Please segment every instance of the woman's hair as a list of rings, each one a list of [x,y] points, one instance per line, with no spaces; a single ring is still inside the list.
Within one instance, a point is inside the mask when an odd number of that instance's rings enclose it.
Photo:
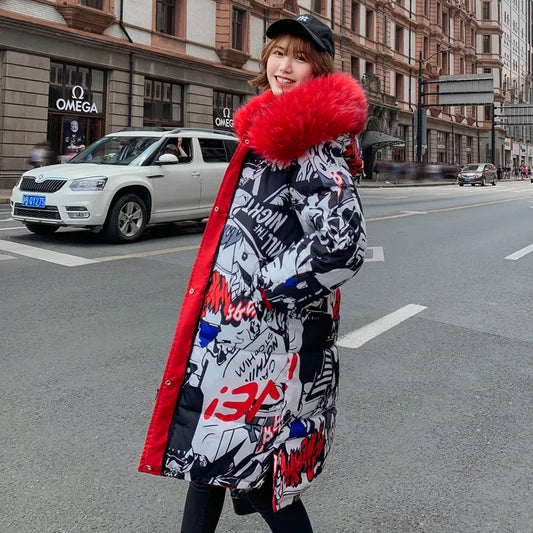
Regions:
[[[263,89],[269,88],[269,84],[266,71],[267,62],[273,50],[279,43],[282,40],[289,36],[289,46],[291,50],[301,52],[308,60],[312,67],[314,76],[319,76],[328,74],[333,72],[333,59],[327,52],[319,50],[309,41],[296,36],[291,35],[281,34],[270,41],[265,45],[261,54],[260,63],[260,72],[256,77],[249,81],[249,85]]]

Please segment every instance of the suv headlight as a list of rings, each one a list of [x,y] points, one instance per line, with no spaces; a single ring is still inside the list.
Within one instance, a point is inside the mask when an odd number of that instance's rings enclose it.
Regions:
[[[70,184],[70,189],[73,191],[100,191],[105,187],[108,177],[92,177],[90,178],[84,178],[73,180]]]

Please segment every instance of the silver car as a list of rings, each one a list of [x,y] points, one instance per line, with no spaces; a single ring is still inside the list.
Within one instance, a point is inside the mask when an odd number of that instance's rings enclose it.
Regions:
[[[474,164],[467,164],[460,171],[457,179],[459,186],[463,186],[466,184],[470,184],[474,187],[477,183],[484,187],[488,181],[494,186],[496,185],[497,177],[497,170],[495,166],[489,163],[478,163]]]
[[[67,163],[36,168],[24,173],[13,190],[11,198],[12,218],[24,223],[30,231],[39,234],[51,234],[61,227],[87,228],[95,232],[102,232],[108,240],[119,243],[132,242],[139,238],[147,225],[183,220],[200,220],[208,217],[225,171],[238,143],[237,138],[230,133],[208,130],[180,128],[176,129],[148,128],[120,131],[103,137],[81,152]]]

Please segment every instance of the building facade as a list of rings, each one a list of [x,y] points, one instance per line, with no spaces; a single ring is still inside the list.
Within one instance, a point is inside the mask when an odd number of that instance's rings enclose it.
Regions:
[[[231,130],[233,111],[254,92],[247,83],[259,69],[259,58],[268,25],[276,19],[311,12],[333,28],[336,47],[336,68],[353,74],[364,86],[371,106],[366,130],[384,132],[395,139],[391,144],[372,144],[365,148],[368,176],[372,177],[372,160],[414,161],[416,157],[414,119],[417,103],[419,64],[425,81],[436,81],[441,74],[492,73],[497,103],[509,100],[514,81],[531,102],[531,21],[531,0],[492,0],[486,3],[474,0],[302,0],[0,0],[0,188],[11,186],[21,173],[29,167],[28,157],[34,144],[47,139],[61,157],[74,147],[86,146],[108,132],[127,127],[156,126],[189,126]],[[492,109],[481,106],[438,106],[437,96],[427,96],[427,138],[422,159],[429,163],[463,163],[490,160]],[[506,131],[497,124],[496,164],[503,164],[508,155],[505,149],[511,138],[528,140],[524,128]],[[513,30],[513,20],[522,20],[519,33]],[[514,4],[516,14],[506,19]]]

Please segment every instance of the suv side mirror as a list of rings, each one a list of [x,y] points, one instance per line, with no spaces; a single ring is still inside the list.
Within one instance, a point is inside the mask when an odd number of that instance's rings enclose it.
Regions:
[[[156,164],[163,165],[173,164],[177,164],[178,162],[178,157],[173,154],[166,153],[168,154],[163,154],[157,159]]]

